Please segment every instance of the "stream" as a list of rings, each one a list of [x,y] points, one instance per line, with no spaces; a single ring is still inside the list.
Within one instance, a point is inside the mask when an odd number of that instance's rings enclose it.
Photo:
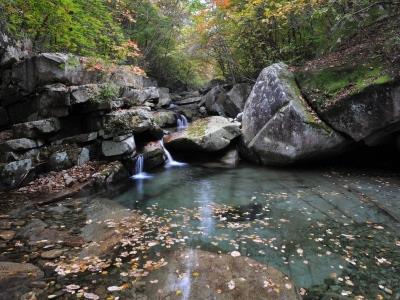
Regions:
[[[143,300],[164,299],[359,299],[400,299],[400,207],[399,178],[395,173],[327,166],[291,169],[261,168],[243,163],[235,168],[224,168],[207,164],[170,164],[154,172],[131,178],[121,185],[94,191],[38,208],[10,210],[8,217],[17,225],[18,241],[2,245],[1,259],[5,261],[28,262],[40,267],[45,272],[39,287],[34,289],[38,299],[139,299]],[[31,286],[16,284],[0,295],[6,299],[18,299],[14,295],[28,292]]]

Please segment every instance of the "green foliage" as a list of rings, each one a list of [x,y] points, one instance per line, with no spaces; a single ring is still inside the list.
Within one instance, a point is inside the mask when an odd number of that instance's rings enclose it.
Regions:
[[[120,43],[123,39],[122,31],[118,24],[114,19],[106,1],[99,0],[5,0],[0,3],[0,9],[3,13],[7,26],[8,31],[16,37],[27,36],[32,40],[35,48],[40,51],[60,51],[71,52],[83,55],[92,56],[112,57],[114,46]]]
[[[108,83],[104,85],[103,85],[98,92],[97,94],[92,97],[90,101],[93,103],[97,103],[99,104],[104,103],[108,103],[114,100],[119,97],[120,89],[118,86],[112,83]]]
[[[393,28],[398,28],[398,24],[394,21],[400,17],[400,3],[396,1],[346,0],[331,1],[325,0],[278,0],[274,1],[260,0],[214,0],[215,5],[210,8],[201,22],[205,23],[204,30],[204,42],[210,50],[211,55],[215,57],[225,77],[234,80],[248,77],[255,78],[262,68],[276,61],[283,61],[293,64],[299,64],[324,53],[330,52],[347,42],[351,42],[357,34],[364,32],[364,38],[368,38],[368,30],[381,23],[386,25],[393,23]],[[391,36],[398,36],[398,31],[394,31]],[[394,39],[390,44],[396,43]]]

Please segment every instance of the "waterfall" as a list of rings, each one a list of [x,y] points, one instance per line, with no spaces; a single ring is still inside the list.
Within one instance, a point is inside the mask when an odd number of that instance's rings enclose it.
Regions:
[[[139,155],[137,158],[135,165],[135,175],[131,177],[134,179],[147,179],[153,177],[143,171],[144,165],[144,157],[143,155]]]
[[[165,153],[167,157],[167,161],[166,166],[167,168],[171,167],[175,167],[184,166],[187,164],[180,162],[174,160],[171,154],[166,148],[164,145],[163,139],[161,139],[160,142],[161,145],[164,150]]]
[[[182,114],[179,114],[178,117],[177,122],[177,126],[178,130],[182,130],[187,128],[188,126],[188,121],[186,117]]]

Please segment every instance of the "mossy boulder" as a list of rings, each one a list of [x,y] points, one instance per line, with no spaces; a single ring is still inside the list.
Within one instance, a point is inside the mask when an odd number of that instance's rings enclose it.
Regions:
[[[323,122],[303,98],[297,85],[293,74],[285,64],[279,63],[266,68],[261,72],[245,106],[242,122],[243,126],[242,153],[247,159],[266,165],[285,165],[293,163],[339,153],[343,151],[347,143],[346,139],[336,132]]]
[[[216,152],[226,148],[236,138],[240,136],[240,124],[236,122],[230,122],[227,118],[216,116],[197,120],[189,125],[187,129],[183,131],[174,133],[164,138],[164,142],[169,148],[181,151],[187,150],[191,150],[207,152]]]
[[[296,76],[303,94],[321,118],[337,131],[343,133],[358,142],[364,140],[367,144],[376,145],[386,140],[391,135],[400,130],[400,83],[384,65],[373,61],[365,64],[347,64],[340,66],[298,72]]]

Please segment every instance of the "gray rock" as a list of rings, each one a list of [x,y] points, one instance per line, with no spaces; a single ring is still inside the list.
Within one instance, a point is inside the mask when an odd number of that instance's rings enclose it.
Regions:
[[[60,130],[60,123],[58,119],[54,118],[51,118],[42,120],[16,124],[13,127],[14,136],[17,137],[38,138],[49,134],[54,133]]]
[[[203,98],[203,103],[205,103],[206,107],[209,112],[213,114],[217,114],[222,116],[235,118],[239,113],[243,112],[244,107],[252,88],[251,84],[243,83],[241,84],[236,84],[232,87],[227,85],[223,86],[217,86],[211,89]]]
[[[62,84],[46,85],[37,100],[37,110],[41,116],[45,118],[52,117],[64,117],[69,115],[69,108],[71,104],[70,97],[70,92],[68,87]]]
[[[180,106],[185,105],[192,104],[196,104],[200,103],[203,99],[203,98],[199,96],[197,97],[185,98],[185,99],[177,101],[176,101],[173,103]]]
[[[77,104],[84,103],[92,99],[99,94],[99,85],[95,84],[88,84],[86,85],[76,86],[70,88],[71,92],[72,104]]]
[[[223,149],[230,145],[231,141],[239,136],[240,136],[240,124],[235,122],[229,122],[226,118],[218,116],[197,120],[189,125],[188,129],[183,131],[174,133],[164,138],[164,142],[169,148],[177,150],[192,150],[210,152],[215,152]]]
[[[39,161],[39,159],[40,149],[33,149],[26,151],[22,152],[2,151],[0,153],[0,162],[5,163],[22,160],[29,159],[30,159],[35,162]]]
[[[58,171],[70,168],[74,166],[80,166],[86,164],[90,159],[90,153],[88,148],[79,148],[75,149],[71,149],[64,151],[53,153],[50,157],[48,162],[48,166],[49,170]]]
[[[170,127],[176,126],[176,113],[172,111],[158,111],[153,113],[153,117],[152,117],[156,125],[160,126],[161,128]]]
[[[79,85],[98,82],[102,77],[102,73],[90,70],[86,68],[81,59],[81,58],[70,54],[58,53],[43,53],[24,60],[17,64],[13,65],[12,72],[12,78],[21,90],[28,94],[34,92],[37,87],[55,83],[63,83],[67,85]]]
[[[157,167],[160,166],[164,165],[166,159],[164,149],[160,143],[161,142],[150,142],[145,146],[143,150],[144,164],[144,168],[147,172],[148,171]]]
[[[98,136],[98,133],[96,132],[91,132],[89,133],[84,133],[66,138],[58,141],[54,144],[71,144],[75,143],[80,144],[85,144],[96,140]]]
[[[380,144],[380,141],[384,141],[386,137],[391,135],[392,133],[400,130],[400,84],[388,84],[381,86],[371,86],[359,94],[351,96],[346,99],[337,102],[326,108],[316,108],[318,113],[332,128],[349,136],[356,141],[365,140],[367,144],[374,146]]]
[[[167,88],[159,88],[158,90],[159,96],[159,100],[157,106],[163,108],[168,108],[171,104],[172,102],[171,97],[169,93],[169,89]]]
[[[9,140],[5,142],[0,144],[0,151],[5,151],[3,152],[12,151],[21,151],[33,149],[39,147],[43,145],[43,143],[39,141],[33,140],[26,138],[21,138],[19,139]]]
[[[140,89],[127,89],[123,92],[122,97],[128,100],[126,102],[132,106],[135,105],[140,105],[148,101],[159,99],[160,95],[159,94],[159,90],[155,87],[148,87],[150,88]]]
[[[283,165],[342,152],[347,143],[346,139],[332,129],[322,121],[318,117],[303,99],[292,74],[284,63],[279,63],[264,69],[260,75],[245,106],[242,123],[243,143],[242,153],[246,158],[262,164]]]
[[[0,33],[0,67],[8,67],[24,58],[28,57],[31,51],[32,47],[32,43],[27,39],[20,41],[16,42],[12,40],[4,33]]]
[[[133,136],[130,137],[122,141],[117,142],[113,141],[103,141],[102,144],[102,152],[104,156],[109,157],[117,156],[127,154],[131,154],[135,152],[136,148],[135,141]]]
[[[33,164],[31,159],[26,159],[24,160],[16,161],[4,164],[0,164],[0,190],[3,190],[15,188],[29,171],[33,168]]]
[[[129,173],[128,171],[121,162],[118,161],[110,163],[105,169],[104,168],[101,172],[93,174],[92,177],[94,180],[96,185],[102,186],[105,184],[109,184],[118,182],[129,177]]]
[[[141,89],[149,87],[155,87],[157,86],[157,82],[153,79],[138,75],[133,72],[130,66],[119,66],[115,72],[111,75],[110,80],[111,81],[119,86],[123,87],[127,87],[135,89]]]
[[[32,219],[31,221],[18,231],[17,236],[21,238],[28,238],[41,232],[48,226],[46,223],[39,219]]]
[[[143,107],[139,107],[130,109],[117,111],[110,113],[105,116],[106,119],[103,128],[106,134],[111,134],[114,136],[124,135],[128,133],[138,134],[142,133],[147,132],[152,135],[158,135],[162,134],[162,130],[155,123],[153,119],[153,113],[147,109]]]

